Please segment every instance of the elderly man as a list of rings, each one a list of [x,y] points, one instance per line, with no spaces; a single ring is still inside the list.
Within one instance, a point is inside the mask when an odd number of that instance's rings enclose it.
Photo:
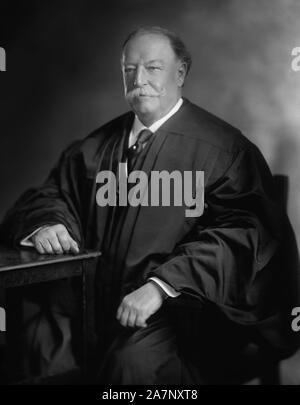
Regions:
[[[272,187],[272,176],[259,150],[235,128],[182,97],[182,89],[191,64],[191,58],[182,41],[173,33],[158,27],[140,29],[130,34],[124,43],[121,60],[126,99],[132,110],[101,127],[86,138],[75,143],[67,149],[43,186],[25,193],[8,214],[2,226],[2,234],[13,246],[32,245],[42,254],[59,254],[70,251],[76,253],[83,247],[101,249],[103,256],[97,276],[96,290],[99,316],[109,343],[101,367],[100,382],[114,384],[168,384],[217,381],[213,374],[221,357],[227,364],[241,339],[262,341],[271,353],[284,353],[287,347],[282,315],[282,302],[284,298],[279,262],[282,227]],[[154,171],[204,172],[204,190],[205,208],[201,216],[186,217],[186,205],[139,205],[121,204],[119,194],[114,204],[97,204],[97,193],[99,189],[98,174],[109,171],[118,177],[121,163],[127,177],[134,169],[151,176]],[[199,336],[183,341],[175,303],[187,297],[195,299],[199,306]],[[208,372],[211,362],[215,366]]]

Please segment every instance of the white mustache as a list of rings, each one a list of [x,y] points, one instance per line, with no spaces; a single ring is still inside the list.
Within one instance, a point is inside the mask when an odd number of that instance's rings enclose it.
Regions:
[[[151,89],[144,87],[140,87],[142,88],[135,88],[127,92],[126,95],[127,98],[133,98],[141,96],[156,97],[163,96],[167,93],[166,92],[165,88],[163,88],[159,91],[155,91]]]

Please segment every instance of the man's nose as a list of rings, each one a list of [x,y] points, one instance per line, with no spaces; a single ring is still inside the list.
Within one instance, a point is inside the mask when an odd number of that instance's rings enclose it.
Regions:
[[[134,80],[135,86],[136,86],[140,87],[146,84],[147,84],[147,74],[144,67],[143,66],[139,66],[136,71],[135,82]]]

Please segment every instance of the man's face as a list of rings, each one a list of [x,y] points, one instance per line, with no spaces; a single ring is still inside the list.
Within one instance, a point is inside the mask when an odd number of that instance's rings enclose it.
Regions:
[[[186,70],[185,66],[176,56],[168,39],[162,35],[154,34],[141,34],[131,39],[125,47],[122,59],[122,64],[125,94],[126,99],[133,110],[144,124],[148,126],[165,115],[174,106],[181,95],[181,88],[183,84]]]

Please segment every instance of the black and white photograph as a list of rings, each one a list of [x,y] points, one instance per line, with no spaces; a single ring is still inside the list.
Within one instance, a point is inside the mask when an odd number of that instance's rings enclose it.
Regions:
[[[0,386],[34,386],[32,393],[41,386],[93,387],[101,400],[182,399],[200,399],[202,386],[231,386],[300,385],[300,2],[296,0],[38,0],[19,1],[0,0]]]

